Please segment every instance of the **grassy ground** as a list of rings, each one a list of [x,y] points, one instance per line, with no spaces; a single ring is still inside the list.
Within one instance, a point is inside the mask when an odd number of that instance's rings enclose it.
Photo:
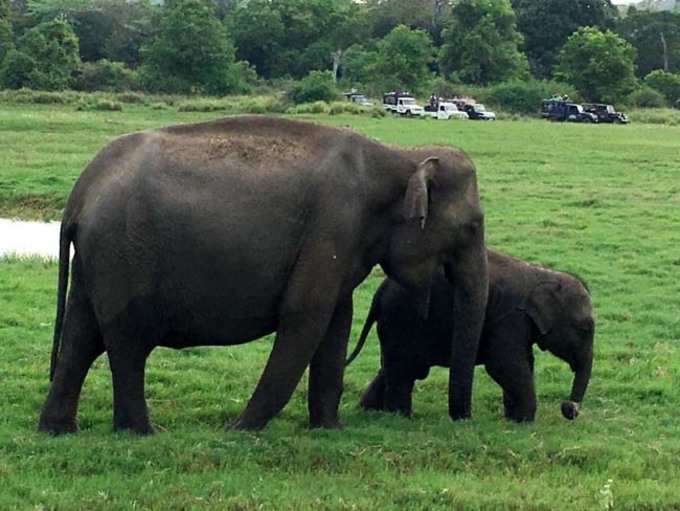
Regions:
[[[258,435],[223,430],[223,423],[236,417],[254,387],[271,345],[265,340],[234,348],[199,348],[178,352],[156,349],[147,368],[147,395],[158,434],[147,439],[111,433],[111,383],[105,358],[99,360],[87,379],[81,403],[79,435],[51,438],[33,432],[38,411],[45,396],[57,268],[51,261],[6,259],[0,262],[0,509],[227,509],[231,510],[518,509],[680,509],[680,420],[680,282],[677,277],[680,266],[680,128],[634,124],[628,127],[563,125],[540,122],[452,123],[334,116],[317,120],[350,126],[387,142],[402,144],[447,143],[465,148],[477,164],[485,209],[489,244],[522,257],[580,273],[590,282],[597,314],[596,365],[582,415],[573,424],[561,418],[558,403],[568,395],[571,374],[563,363],[537,351],[538,417],[533,425],[514,425],[501,419],[500,389],[478,368],[472,421],[452,424],[446,414],[446,371],[436,370],[415,388],[413,420],[356,410],[357,397],[377,367],[377,342],[373,334],[364,353],[348,370],[341,412],[344,431],[308,431],[304,382],[282,414]],[[0,213],[31,217],[54,217],[81,168],[108,139],[131,130],[218,116],[126,106],[124,113],[73,112],[71,108],[50,106],[4,106],[0,108]],[[374,273],[357,292],[352,338],[356,338],[380,275]]]

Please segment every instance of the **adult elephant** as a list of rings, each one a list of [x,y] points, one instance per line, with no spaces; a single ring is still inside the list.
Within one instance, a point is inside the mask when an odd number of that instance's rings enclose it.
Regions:
[[[310,368],[308,401],[311,427],[336,427],[347,342],[352,317],[352,292],[376,264],[415,295],[426,311],[430,285],[440,263],[455,286],[454,313],[461,325],[452,341],[450,415],[455,419],[469,417],[474,364],[487,296],[487,268],[483,222],[474,167],[462,151],[448,147],[426,147],[409,150],[389,147],[348,130],[277,118],[244,116],[197,124],[173,126],[124,136],[107,145],[84,170],[67,201],[61,228],[58,299],[51,370],[51,386],[39,420],[39,430],[58,433],[76,430],[77,403],[84,378],[95,358],[106,350],[112,371],[114,428],[144,433],[152,432],[144,395],[144,363],[154,346],[238,345],[277,331],[272,352],[251,399],[233,426],[240,429],[260,429],[285,406],[308,364]],[[66,296],[70,243],[75,247],[68,300]]]

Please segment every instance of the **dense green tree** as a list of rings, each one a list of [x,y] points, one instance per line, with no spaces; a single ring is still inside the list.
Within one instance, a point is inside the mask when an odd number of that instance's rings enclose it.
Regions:
[[[12,28],[10,22],[6,19],[0,18],[0,65],[4,58],[14,47]]]
[[[19,89],[17,88],[35,86],[32,82],[32,74],[36,67],[36,62],[28,55],[13,48],[7,53],[0,66],[0,88]]]
[[[427,31],[435,42],[439,42],[444,23],[450,11],[452,0],[366,0],[367,13],[371,25],[373,37],[382,38],[399,25],[405,25],[411,28],[419,28]]]
[[[433,60],[434,50],[431,39],[428,33],[419,29],[412,30],[401,24],[395,28],[376,45],[377,49],[376,57],[372,69],[377,81],[381,83],[383,89],[403,89],[416,91],[422,88],[431,75],[428,66]]]
[[[662,93],[671,104],[675,104],[680,98],[680,73],[671,73],[661,70],[655,70],[648,74],[644,79],[644,83],[648,86]]]
[[[342,71],[343,79],[350,84],[364,86],[375,94],[394,89],[409,90],[413,92],[424,92],[423,88],[433,76],[429,67],[433,61],[435,52],[429,35],[426,31],[401,25],[396,27],[382,39],[363,45],[356,44],[348,49],[344,57]]]
[[[262,77],[272,78],[290,75],[297,77],[306,76],[311,69],[330,69],[334,63],[338,67],[345,49],[354,43],[366,37],[368,24],[363,13],[363,6],[350,0],[250,0],[239,5],[228,18],[237,49],[237,57],[251,63]]]
[[[8,0],[0,0],[0,20],[5,20],[9,19],[10,15],[10,1]]]
[[[60,90],[70,87],[73,76],[80,63],[78,51],[78,41],[70,24],[64,19],[60,17],[48,22],[42,22],[24,34],[18,41],[18,51],[11,51],[7,56],[3,65],[3,83],[8,87],[13,88],[26,86],[37,89],[52,90]]]
[[[377,51],[374,44],[368,45],[355,44],[348,48],[344,54],[341,71],[342,71],[342,79],[354,85],[368,85],[375,80],[376,77],[374,72],[378,57]]]
[[[538,77],[546,77],[550,76],[558,54],[568,37],[581,26],[593,26],[610,29],[618,12],[609,0],[512,0],[512,5],[516,13],[518,27],[524,38],[524,49],[527,55],[533,74]]]
[[[149,0],[138,0],[131,2],[124,0],[100,0],[109,2],[109,6],[106,12],[108,16],[115,20],[110,33],[105,42],[103,54],[106,59],[113,61],[120,61],[135,69],[140,64],[140,50],[143,44],[155,34],[153,19],[159,7],[154,7]]]
[[[26,0],[26,6],[28,14],[36,21],[41,22],[46,22],[54,19],[58,17],[62,17],[72,23],[75,16],[91,8],[92,0]]]
[[[617,32],[633,45],[637,51],[636,70],[638,76],[645,76],[655,69],[661,69],[671,72],[680,71],[680,12],[663,11],[659,12],[642,11],[632,8],[628,12],[627,16],[620,21],[617,26]]]
[[[558,64],[555,69],[555,76],[573,85],[588,100],[614,102],[632,91],[636,84],[634,73],[635,49],[629,43],[613,32],[608,30],[602,31],[593,27],[580,27],[566,42],[559,55]]]
[[[268,0],[253,0],[236,8],[228,19],[230,28],[237,48],[237,57],[247,61],[256,68],[259,75],[269,78],[283,74],[287,74],[281,64],[280,58],[285,49],[285,42],[287,35],[287,29],[278,6]]]
[[[159,21],[158,34],[142,50],[143,64],[141,70],[142,80],[146,88],[150,90],[178,93],[195,93],[222,94],[235,90],[238,86],[238,78],[234,58],[234,49],[223,25],[215,16],[214,5],[207,0],[171,0],[164,5]]]
[[[442,34],[443,43],[439,58],[440,68],[447,74],[455,73],[463,82],[485,84],[525,77],[528,73],[528,64],[525,56],[521,51],[522,37],[517,30],[515,15],[508,0],[461,0],[454,5],[451,21]]]
[[[87,62],[96,61],[104,58],[114,61],[122,61],[132,68],[139,64],[139,49],[143,41],[152,34],[152,15],[154,10],[149,0],[136,0],[132,2],[125,0],[28,0],[27,9],[31,18],[38,20],[50,20],[57,16],[65,16],[72,25],[79,40],[81,59]]]

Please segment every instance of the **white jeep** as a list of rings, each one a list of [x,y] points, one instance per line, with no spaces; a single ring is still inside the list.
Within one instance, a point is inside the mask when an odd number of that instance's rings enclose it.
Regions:
[[[413,97],[405,93],[390,92],[383,96],[383,109],[405,116],[422,116],[426,114],[422,106],[418,105]]]
[[[454,103],[450,102],[444,102],[442,101],[435,107],[428,105],[425,108],[426,115],[439,120],[460,119],[468,119],[469,117],[467,113],[460,111]]]

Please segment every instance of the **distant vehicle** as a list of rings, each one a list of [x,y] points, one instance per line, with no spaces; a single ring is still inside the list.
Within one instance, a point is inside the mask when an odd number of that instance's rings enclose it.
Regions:
[[[468,119],[469,117],[467,113],[460,111],[453,102],[440,101],[434,109],[432,105],[426,105],[424,109],[427,116],[440,120],[459,119]]]
[[[622,124],[627,124],[629,121],[626,115],[620,112],[617,112],[612,105],[604,104],[584,104],[583,107],[585,111],[595,114],[598,118],[599,122]]]
[[[468,115],[471,120],[496,120],[496,115],[494,112],[486,110],[486,107],[482,104],[476,104],[466,104],[464,108],[465,111]]]
[[[346,97],[347,101],[353,102],[365,107],[371,107],[375,104],[372,102],[364,95],[354,91],[350,91],[352,92],[347,92],[343,94]]]
[[[426,114],[422,106],[418,105],[415,99],[408,92],[390,92],[383,95],[383,108],[388,111],[396,113],[405,116],[422,116]]]
[[[542,117],[552,121],[580,122],[583,123],[598,123],[599,119],[597,115],[591,112],[586,112],[582,105],[565,101],[561,99],[551,98],[543,101],[542,106]]]

